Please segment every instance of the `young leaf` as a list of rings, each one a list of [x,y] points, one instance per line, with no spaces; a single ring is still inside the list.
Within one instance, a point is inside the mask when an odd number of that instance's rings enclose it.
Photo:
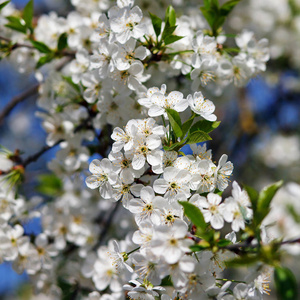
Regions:
[[[227,16],[233,9],[241,0],[231,0],[223,4],[220,8],[220,12],[222,16]]]
[[[177,137],[181,137],[182,135],[181,125],[181,121],[180,116],[178,112],[172,109],[166,109],[171,126],[174,132]]]
[[[162,34],[162,39],[163,41],[173,33],[177,27],[178,26],[171,26],[170,28],[169,23],[166,23],[166,25]]]
[[[169,35],[171,36],[167,36],[164,40],[164,44],[167,45],[171,44],[183,38],[183,36]]]
[[[37,63],[36,65],[36,69],[40,68],[40,67],[49,62],[54,58],[54,54],[52,53],[48,53],[50,54],[46,54],[45,56],[40,57],[40,58]]]
[[[257,205],[257,209],[260,214],[262,219],[268,214],[271,201],[280,187],[282,186],[283,182],[284,181],[279,181],[275,183],[264,188],[259,194]]]
[[[227,267],[238,267],[242,266],[251,265],[259,261],[259,257],[257,256],[244,255],[233,259],[226,262],[225,263]]]
[[[67,33],[62,33],[59,37],[57,45],[57,50],[60,51],[61,51],[67,47]]]
[[[162,20],[160,18],[153,14],[149,12],[149,13],[152,23],[155,33],[157,37],[160,35],[161,31]]]
[[[296,279],[294,275],[288,268],[280,267],[276,267],[274,273],[275,284],[277,292],[279,298],[277,299],[286,300],[297,300],[298,298],[298,292],[297,283]]]
[[[33,0],[30,0],[26,5],[24,8],[23,13],[23,19],[25,22],[28,29],[32,30],[32,21],[33,17],[34,5]]]
[[[258,192],[256,190],[249,186],[245,185],[243,185],[243,187],[246,191],[250,199],[253,211],[256,212],[257,208]]]
[[[30,40],[30,41],[32,44],[39,52],[48,54],[49,53],[53,52],[52,51],[47,45],[41,42],[37,41]]]
[[[211,122],[206,120],[202,120],[197,122],[191,127],[190,131],[191,133],[197,131],[197,130],[201,130],[207,133],[209,133],[215,129],[220,125],[220,121]]]
[[[38,180],[39,182],[36,189],[37,189],[37,191],[48,196],[55,196],[59,194],[59,193],[62,189],[62,182],[58,177],[53,174],[43,174],[38,177]]]
[[[78,92],[80,93],[81,90],[80,89],[79,85],[74,83],[72,80],[72,78],[68,76],[62,76],[63,79]]]
[[[176,22],[176,14],[174,9],[171,5],[169,6],[168,7],[166,11],[165,18],[165,23],[167,23],[168,22],[170,26],[175,26]]]
[[[189,134],[187,138],[187,144],[194,144],[202,142],[209,140],[211,140],[211,138],[206,132],[199,130],[198,130],[194,132]]]
[[[0,5],[0,12],[7,4],[11,1],[6,1],[2,3]]]
[[[190,128],[192,124],[195,117],[195,114],[193,114],[186,122],[182,124],[182,134],[181,138],[184,138],[185,134],[186,135]]]
[[[27,30],[26,26],[22,24],[20,19],[16,17],[10,16],[6,17],[6,19],[10,22],[6,24],[5,23],[5,27],[10,28],[16,31],[26,34]]]
[[[191,222],[203,231],[206,229],[207,225],[205,221],[202,213],[199,208],[192,204],[186,201],[179,201],[179,205],[180,203],[182,205],[184,209],[184,213],[191,221]]]

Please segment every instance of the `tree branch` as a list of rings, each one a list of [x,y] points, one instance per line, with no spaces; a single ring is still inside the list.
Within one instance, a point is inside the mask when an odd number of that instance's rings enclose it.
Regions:
[[[39,151],[33,155],[29,156],[22,164],[25,169],[29,163],[36,161],[41,155],[42,155],[49,150],[53,148],[62,142],[64,140],[58,140],[54,145],[50,146],[45,146]]]
[[[3,110],[0,114],[0,126],[4,120],[5,117],[8,116],[15,106],[19,103],[31,96],[37,93],[39,85],[38,83],[27,90],[20,94],[16,96],[5,106]]]
[[[107,234],[111,224],[119,206],[120,206],[121,201],[117,201],[115,204],[115,205],[111,211],[105,223],[105,225],[100,233],[98,242],[97,242],[93,248],[93,250],[96,250],[102,243],[103,242],[106,235]]]

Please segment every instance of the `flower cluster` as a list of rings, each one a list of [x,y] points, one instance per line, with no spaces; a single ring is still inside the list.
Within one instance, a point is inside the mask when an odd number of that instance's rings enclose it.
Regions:
[[[22,14],[10,3],[1,1],[0,12],[1,37],[0,54],[16,65],[20,72],[34,72],[38,83],[37,114],[47,134],[45,147],[37,154],[24,159],[19,151],[3,150],[0,155],[0,261],[10,261],[17,272],[27,271],[38,296],[56,300],[72,293],[88,300],[163,299],[260,299],[269,292],[269,276],[280,259],[278,252],[281,244],[271,239],[267,228],[272,220],[270,201],[282,183],[275,184],[258,193],[249,187],[242,188],[233,180],[231,196],[223,193],[229,185],[233,167],[226,154],[218,155],[218,161],[213,160],[212,151],[205,142],[211,140],[210,133],[220,125],[214,103],[203,95],[220,95],[232,82],[235,87],[243,86],[253,77],[265,70],[269,55],[267,39],[257,40],[251,32],[244,31],[232,37],[222,29],[225,18],[237,3],[216,7],[212,18],[207,6],[219,1],[207,1],[200,11],[190,10],[181,3],[182,15],[178,18],[172,6],[167,7],[164,19],[152,13],[146,15],[140,8],[147,4],[150,11],[155,12],[157,2],[139,1],[140,5],[135,5],[133,0],[118,0],[112,8],[109,1],[85,1],[71,0],[76,9],[62,18],[53,12],[33,19],[33,1],[29,1]],[[40,176],[37,190],[45,196],[22,197],[17,188],[26,176],[26,167],[46,151],[59,146],[54,158],[47,164],[52,173]],[[222,277],[227,263],[242,265],[243,261],[257,263],[248,277],[242,283]],[[26,223],[38,219],[41,228],[39,234],[30,234]]]

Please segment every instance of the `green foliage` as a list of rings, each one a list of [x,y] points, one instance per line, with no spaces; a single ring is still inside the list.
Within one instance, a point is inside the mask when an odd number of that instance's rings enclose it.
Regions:
[[[278,295],[278,299],[285,300],[297,300],[298,298],[298,292],[297,283],[296,279],[294,275],[288,268],[280,267],[276,267],[274,272],[274,276],[277,294]]]
[[[185,36],[169,35],[171,36],[167,36],[164,40],[164,44],[167,45],[171,44],[183,38]]]
[[[248,194],[251,202],[252,203],[253,215],[253,220],[252,224],[254,229],[259,227],[259,226],[263,220],[268,214],[270,210],[270,205],[273,198],[278,190],[282,185],[284,181],[280,181],[266,187],[259,193],[252,188],[248,186],[244,186],[244,187]]]
[[[258,262],[260,260],[258,255],[245,254],[228,261],[225,263],[227,267],[235,267],[248,266]]]
[[[53,52],[52,51],[47,45],[41,42],[37,41],[30,40],[30,41],[32,44],[39,52],[48,54],[49,53]]]
[[[194,114],[192,114],[192,115],[186,122],[182,124],[182,134],[181,138],[184,138],[187,133],[188,132],[190,128],[193,123],[194,119],[196,115]]]
[[[9,21],[6,25],[5,23],[5,27],[9,28],[22,33],[26,35],[27,29],[26,25],[22,21],[20,18],[12,16],[9,16],[5,18]]]
[[[197,130],[188,135],[187,139],[186,144],[194,144],[210,140],[212,139],[207,133],[201,130]]]
[[[217,36],[226,19],[226,18],[233,9],[240,1],[241,0],[230,0],[221,6],[220,5],[218,0],[204,0],[204,4],[205,5],[200,8],[212,31],[212,36]]]
[[[153,27],[156,37],[156,43],[154,48],[153,46],[153,53],[160,51],[164,51],[166,50],[166,46],[171,44],[183,38],[183,36],[181,36],[173,35],[173,33],[177,27],[176,24],[176,14],[174,8],[171,6],[169,6],[166,11],[165,16],[165,24],[164,29],[161,33],[162,25],[162,19],[151,13],[149,13],[152,23]],[[161,37],[159,41],[158,38],[160,35],[161,35]]]
[[[161,32],[162,20],[160,18],[153,14],[149,12],[149,13],[152,23],[157,39],[158,37],[159,36]]]
[[[184,214],[190,219],[193,224],[197,226],[197,229],[199,229],[204,232],[207,226],[202,213],[199,208],[194,205],[193,204],[186,201],[179,201],[179,204],[183,206],[184,210]]]
[[[38,61],[36,65],[36,69],[37,69],[41,67],[47,63],[49,63],[54,57],[54,53],[50,53],[46,55],[41,57]]]
[[[57,49],[58,51],[62,51],[64,49],[68,46],[67,43],[67,33],[62,33],[59,37],[57,45]]]
[[[209,133],[211,132],[219,126],[221,122],[219,121],[212,122],[210,121],[205,120],[201,120],[197,122],[190,128],[190,131],[191,133],[199,130],[203,131],[207,133]]]
[[[61,191],[63,186],[62,182],[58,177],[53,174],[42,174],[44,175],[40,175],[38,179],[38,184],[36,188],[37,191],[45,195],[53,197],[59,195]]]
[[[34,7],[34,1],[32,0],[30,0],[26,5],[24,8],[23,13],[23,20],[24,20],[27,27],[31,32],[32,34],[33,30],[32,21],[33,17]]]
[[[62,76],[63,79],[78,92],[80,93],[81,91],[79,85],[74,83],[72,80],[73,79],[69,76]]]
[[[7,4],[11,1],[6,1],[2,3],[0,5],[0,12]]]
[[[176,137],[180,137],[182,136],[182,132],[181,128],[182,124],[181,123],[181,119],[179,114],[176,110],[170,109],[166,109],[167,114],[169,119],[169,121],[176,136]]]

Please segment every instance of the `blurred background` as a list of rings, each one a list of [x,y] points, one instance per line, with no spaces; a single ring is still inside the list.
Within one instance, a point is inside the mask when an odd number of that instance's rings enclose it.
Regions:
[[[260,76],[254,79],[244,88],[233,88],[216,98],[210,98],[216,105],[218,119],[222,121],[221,126],[212,134],[213,140],[209,146],[213,151],[215,160],[218,160],[222,153],[227,153],[234,166],[234,174],[232,179],[259,189],[267,184],[283,179],[286,184],[286,193],[282,197],[289,197],[289,193],[300,203],[300,132],[300,18],[300,0],[242,0],[233,11],[226,25],[228,32],[238,32],[246,28],[255,32],[257,39],[265,37],[269,39],[271,50],[271,59],[267,66],[267,71]],[[34,115],[37,108],[35,104],[36,96],[32,96],[16,106],[11,113],[0,126],[0,144],[11,150],[20,149],[27,156],[36,152],[45,144],[46,134],[42,128],[39,119]],[[4,59],[0,64],[0,112],[12,98],[36,83],[33,74],[20,74]],[[47,172],[46,164],[55,154],[56,148],[46,153],[36,162],[29,166],[27,179],[23,193],[28,197],[35,195],[34,187],[38,175]],[[12,270],[9,264],[0,264],[0,297],[13,291],[26,280],[26,274],[18,275]],[[61,0],[35,0],[35,14],[39,15],[54,10],[60,15],[65,15],[73,7],[69,1]],[[27,232],[38,232],[40,227],[37,219],[26,227]],[[176,10],[176,5],[180,6],[182,1],[162,1],[161,5],[173,4]],[[21,0],[11,0],[20,9],[28,2]],[[230,188],[224,193],[230,193]]]

